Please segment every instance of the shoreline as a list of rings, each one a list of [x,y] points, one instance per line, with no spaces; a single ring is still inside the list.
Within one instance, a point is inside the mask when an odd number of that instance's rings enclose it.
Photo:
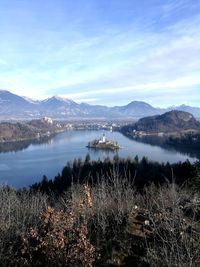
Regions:
[[[51,137],[56,134],[60,133],[65,132],[65,130],[61,130],[59,131],[53,132],[49,134],[40,134],[40,137],[31,137],[31,138],[29,137],[25,138],[27,137],[14,139],[4,140],[0,140],[0,144],[13,143],[17,142],[30,141],[41,140],[43,138],[47,137]]]

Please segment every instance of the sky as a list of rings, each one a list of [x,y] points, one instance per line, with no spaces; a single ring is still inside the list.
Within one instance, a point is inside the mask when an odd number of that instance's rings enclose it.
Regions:
[[[165,107],[175,105],[186,104],[200,107],[200,0],[194,0],[0,0],[0,89],[37,99],[43,99],[56,95],[72,99],[78,103],[82,102],[112,106],[126,104],[134,100],[143,101],[158,107]]]

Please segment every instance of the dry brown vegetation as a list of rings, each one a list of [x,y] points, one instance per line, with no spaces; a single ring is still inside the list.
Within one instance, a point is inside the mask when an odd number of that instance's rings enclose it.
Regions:
[[[0,252],[1,266],[89,266],[130,266],[195,267],[200,266],[200,199],[198,194],[176,186],[174,183],[165,185],[161,187],[149,186],[142,192],[138,193],[127,177],[123,179],[115,171],[110,178],[102,179],[93,186],[86,184],[72,184],[71,188],[57,199],[52,196],[48,197],[39,193],[33,193],[28,190],[19,192],[3,186],[0,190]]]

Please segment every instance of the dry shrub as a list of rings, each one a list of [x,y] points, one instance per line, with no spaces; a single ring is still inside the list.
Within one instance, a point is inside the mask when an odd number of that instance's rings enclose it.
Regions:
[[[92,245],[87,237],[88,233],[87,226],[84,224],[77,224],[76,218],[72,212],[57,211],[49,207],[41,216],[41,225],[36,229],[30,229],[27,235],[23,236],[22,241],[22,259],[24,259],[24,264],[27,264],[29,266],[78,266],[91,267],[95,259],[95,247]]]
[[[78,218],[86,223],[94,214],[94,207],[92,191],[89,185],[87,184],[82,185],[78,184],[77,185],[73,185],[71,191],[71,209],[73,213],[76,217],[78,220]]]
[[[200,230],[199,232],[200,223],[198,219],[198,207],[200,204],[192,194],[178,187],[173,183],[158,189],[154,188],[148,188],[146,192],[146,206],[149,218],[150,218],[151,226],[153,233],[153,242],[147,242],[147,259],[150,264],[150,266],[155,267],[159,266],[168,267],[174,266],[179,267],[196,267],[200,266]],[[190,214],[187,213],[188,205],[190,208]]]
[[[15,262],[17,259],[18,241],[18,237],[20,233],[24,233],[30,227],[37,227],[39,220],[39,214],[44,210],[47,205],[47,196],[43,195],[39,193],[33,193],[28,190],[21,191],[17,191],[7,186],[2,186],[0,189],[0,266],[15,266],[14,260]]]
[[[92,215],[90,219],[91,234],[96,243],[96,245],[101,254],[101,258],[99,260],[99,266],[126,266],[125,261],[127,257],[135,256],[135,250],[133,250],[133,246],[135,245],[136,239],[128,233],[127,229],[128,215],[139,201],[139,197],[130,181],[129,177],[122,177],[115,171],[111,176],[103,177],[91,188],[91,194],[93,206],[92,207]],[[138,261],[135,257],[132,264],[134,265]]]
[[[199,220],[200,208],[200,197],[178,187],[173,183],[159,188],[152,185],[147,187],[141,194],[137,192],[127,177],[123,178],[114,173],[111,177],[104,177],[92,186],[76,184],[64,195],[58,199],[52,199],[51,203],[54,207],[46,207],[47,201],[45,196],[24,193],[20,196],[13,190],[0,190],[1,206],[0,235],[3,251],[0,256],[8,257],[6,265],[1,258],[1,266],[72,266],[76,267],[111,266],[190,267],[200,267],[200,224]],[[96,262],[97,251],[101,252],[101,258]],[[12,244],[18,233],[20,239]]]
[[[19,192],[9,188],[2,188],[0,191],[0,198],[1,202],[0,211],[0,266],[78,266],[82,266],[91,267],[96,257],[96,252],[95,248],[90,242],[88,238],[88,229],[87,222],[83,219],[88,208],[92,206],[90,194],[90,188],[85,184],[80,190],[80,198],[75,201],[75,198],[68,194],[64,202],[68,205],[65,212],[57,207],[57,200],[52,198],[51,203],[55,203],[55,208],[47,206],[48,201],[46,196],[38,193],[32,193],[27,191]]]

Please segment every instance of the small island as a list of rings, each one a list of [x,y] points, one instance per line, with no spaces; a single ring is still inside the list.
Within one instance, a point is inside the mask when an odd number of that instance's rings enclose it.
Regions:
[[[116,150],[120,148],[120,147],[117,141],[107,140],[105,136],[105,134],[103,134],[103,137],[99,139],[96,139],[88,143],[87,147],[89,148],[100,149]]]

